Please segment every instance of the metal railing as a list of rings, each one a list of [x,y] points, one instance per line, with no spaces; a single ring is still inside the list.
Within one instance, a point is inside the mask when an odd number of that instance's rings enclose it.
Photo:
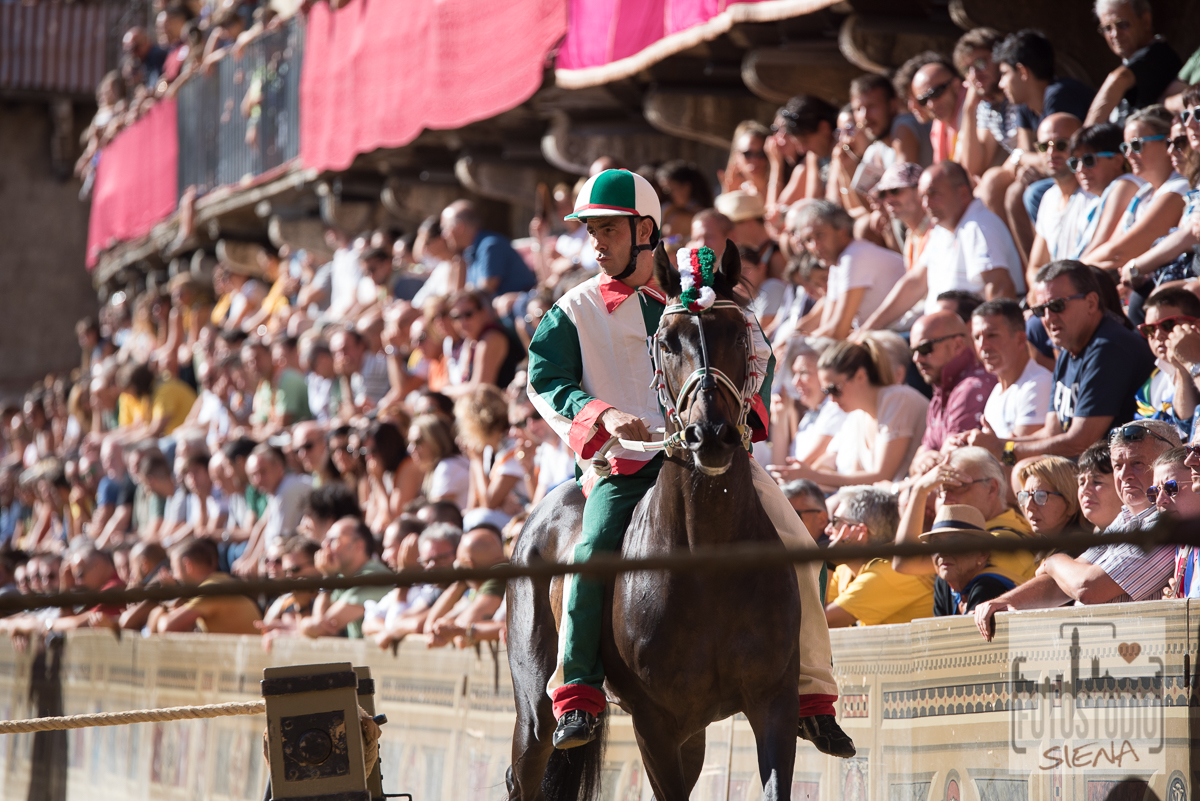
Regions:
[[[178,169],[180,194],[193,185],[201,196],[220,186],[244,183],[282,165],[299,154],[299,94],[304,45],[304,23],[302,15],[296,15],[278,30],[263,35],[246,44],[238,55],[229,52],[207,73],[202,72],[187,80],[177,93],[179,154]]]

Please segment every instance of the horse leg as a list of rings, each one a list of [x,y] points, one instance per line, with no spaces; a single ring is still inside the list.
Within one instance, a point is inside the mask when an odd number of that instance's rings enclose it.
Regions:
[[[799,711],[799,699],[794,687],[790,682],[784,682],[774,697],[757,699],[754,706],[746,709],[745,713],[754,732],[756,739],[760,776],[763,783],[763,801],[789,801],[793,776],[796,747],[796,722]]]
[[[689,797],[694,789],[704,765],[706,738],[706,731],[702,730],[683,743],[681,747],[681,757],[685,784]]]
[[[646,715],[640,710],[634,717],[634,730],[645,770],[653,791],[655,801],[688,801],[691,787],[685,775],[685,767],[681,745],[677,736],[660,716],[656,715],[653,721],[646,720]],[[696,775],[690,779],[693,784],[699,774],[696,770]],[[703,759],[703,748],[698,758]]]
[[[541,801],[543,797],[542,783],[549,759],[553,752],[551,743],[554,721],[548,698],[542,691],[542,699],[535,701],[529,697],[517,699],[518,712],[512,747],[512,762],[506,773],[506,781],[509,801]]]

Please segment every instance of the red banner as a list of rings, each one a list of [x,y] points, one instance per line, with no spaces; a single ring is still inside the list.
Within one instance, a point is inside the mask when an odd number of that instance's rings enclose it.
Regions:
[[[416,138],[423,129],[451,129],[501,114],[526,100],[541,86],[547,55],[566,31],[566,6],[563,0],[507,0],[501,3],[482,3],[475,0],[357,0],[334,12],[324,3],[316,3],[309,14],[301,86],[300,152],[303,165],[321,170],[347,169],[356,155],[384,147],[401,147]]]
[[[804,15],[834,4],[835,0],[569,0],[569,21],[567,34],[559,51],[556,66],[557,85],[567,88],[594,86],[628,77],[669,56],[720,36],[738,22],[767,22]]]
[[[172,98],[158,101],[149,112],[132,126],[119,133],[113,141],[100,152],[92,195],[86,263],[89,269],[94,267],[102,251],[118,242],[133,239],[149,233],[155,224],[165,219],[175,211],[178,198],[178,149],[176,103]]]

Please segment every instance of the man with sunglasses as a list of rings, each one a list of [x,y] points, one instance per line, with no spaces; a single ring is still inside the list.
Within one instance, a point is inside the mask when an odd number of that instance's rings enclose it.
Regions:
[[[1086,125],[1109,121],[1123,125],[1127,117],[1134,111],[1160,102],[1183,65],[1178,55],[1162,37],[1155,35],[1152,13],[1148,0],[1097,0],[1095,9],[1099,24],[1098,29],[1111,51],[1122,60],[1122,64],[1108,74],[1087,115]]]
[[[1182,447],[1169,450],[1156,459],[1154,466],[1154,484],[1147,488],[1147,494],[1155,505],[1160,516],[1193,521],[1200,518],[1200,494],[1193,488],[1192,471],[1186,462],[1193,460],[1191,448]],[[1179,598],[1200,598],[1200,550],[1192,546],[1181,545],[1176,547],[1175,569],[1172,584],[1173,596]]]
[[[934,390],[928,409],[924,437],[910,468],[911,475],[919,475],[927,471],[936,461],[947,439],[952,435],[968,431],[977,426],[996,380],[979,361],[972,347],[968,327],[955,312],[941,311],[918,318],[911,331],[912,359],[922,377]]]
[[[1176,546],[1158,546],[1145,551],[1135,544],[1095,545],[1076,558],[1064,553],[1054,554],[1045,559],[1034,578],[976,609],[976,624],[984,638],[990,640],[994,634],[994,617],[997,612],[1057,607],[1072,601],[1085,605],[1161,599],[1175,566]],[[1122,511],[1105,533],[1123,533],[1153,526],[1157,512],[1146,491],[1155,475],[1153,465],[1160,456],[1179,446],[1178,436],[1172,427],[1160,421],[1137,421],[1114,430],[1110,439],[1111,456],[1118,491],[1123,503]]]
[[[1057,113],[1045,117],[1037,127],[1037,145],[1044,172],[1049,175],[1052,183],[1041,197],[1034,225],[1035,237],[1026,272],[1027,282],[1032,286],[1038,269],[1049,262],[1065,257],[1078,236],[1078,230],[1084,223],[1084,210],[1090,198],[1081,188],[1073,170],[1068,167],[1069,152],[1068,144],[1073,134],[1081,128],[1080,120],[1071,114]]]
[[[1044,428],[1033,435],[1002,440],[987,431],[973,431],[967,441],[986,448],[1010,466],[1022,458],[1058,455],[1074,459],[1114,425],[1132,421],[1136,412],[1135,394],[1153,370],[1153,356],[1144,339],[1105,311],[1100,299],[1100,288],[1092,269],[1078,261],[1061,260],[1042,267],[1035,278],[1033,314],[1041,319],[1053,345],[1060,350],[1054,371],[1055,391]]]
[[[917,102],[932,119],[930,134],[934,163],[961,158],[958,140],[965,96],[965,87],[960,77],[941,62],[925,64],[914,74],[911,91]]]
[[[1150,296],[1144,305],[1145,322],[1137,328],[1147,340],[1156,357],[1156,366],[1150,377],[1137,393],[1137,418],[1161,420],[1175,426],[1185,441],[1191,436],[1193,415],[1200,400],[1200,396],[1195,383],[1195,376],[1200,376],[1200,365],[1193,365],[1189,358],[1196,358],[1188,348],[1172,347],[1173,332],[1182,325],[1193,326],[1200,320],[1200,298],[1181,287],[1167,287]]]

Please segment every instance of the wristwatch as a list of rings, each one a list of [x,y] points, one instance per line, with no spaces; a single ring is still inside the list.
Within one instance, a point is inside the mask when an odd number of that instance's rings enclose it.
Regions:
[[[1135,259],[1130,261],[1129,274],[1131,279],[1139,276],[1140,272]]]
[[[1015,442],[1011,440],[1005,442],[1001,460],[1003,464],[1010,467],[1015,466],[1016,461],[1015,454]]]
[[[1193,364],[1189,369],[1189,373],[1192,378],[1196,378],[1200,377],[1200,364]]]

